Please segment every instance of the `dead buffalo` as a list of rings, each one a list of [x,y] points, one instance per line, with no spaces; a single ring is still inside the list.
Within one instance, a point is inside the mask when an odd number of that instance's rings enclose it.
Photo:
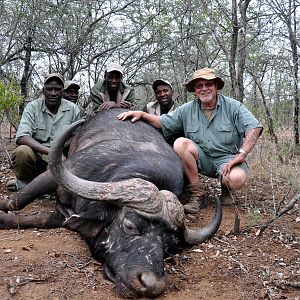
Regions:
[[[39,176],[7,202],[1,200],[0,228],[47,228],[64,227],[78,232],[88,244],[94,257],[103,263],[105,276],[114,282],[120,295],[132,297],[156,297],[164,291],[165,285],[163,258],[166,251],[181,243],[195,244],[200,243],[213,236],[221,223],[221,205],[217,199],[214,220],[204,228],[191,230],[185,226],[185,217],[182,205],[177,198],[183,190],[183,172],[180,160],[156,129],[143,122],[118,121],[116,116],[124,110],[114,109],[98,113],[88,121],[81,120],[73,124],[53,143],[49,156],[49,170]],[[4,212],[10,210],[20,210],[37,197],[54,192],[58,195],[57,212],[45,212],[29,216]],[[68,158],[62,162],[63,144],[73,135]]]

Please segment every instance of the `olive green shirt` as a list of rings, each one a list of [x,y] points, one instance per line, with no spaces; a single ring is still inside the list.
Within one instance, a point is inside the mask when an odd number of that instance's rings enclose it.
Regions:
[[[242,103],[226,96],[219,94],[216,107],[209,120],[197,99],[180,106],[174,111],[160,117],[163,135],[167,138],[171,136],[181,134],[196,143],[208,156],[218,158],[227,155],[236,154],[243,143],[243,139],[248,131],[253,128],[262,127],[260,123]]]
[[[26,136],[30,136],[46,147],[50,147],[54,138],[62,132],[67,125],[69,125],[80,118],[80,111],[79,107],[75,104],[67,100],[63,99],[61,100],[61,104],[56,114],[54,116],[46,106],[44,99],[40,99],[29,102],[25,108],[16,134],[16,141],[21,137]]]
[[[91,102],[88,105],[86,109],[86,113],[90,113],[92,111],[96,110],[99,106],[105,102],[112,101],[107,90],[106,80],[100,80],[93,86],[90,92],[90,96],[89,98]],[[121,81],[120,85],[117,92],[117,96],[116,103],[120,103],[121,101],[125,101],[130,102],[133,107],[135,98],[134,93],[134,89],[128,85],[123,82],[125,81]]]

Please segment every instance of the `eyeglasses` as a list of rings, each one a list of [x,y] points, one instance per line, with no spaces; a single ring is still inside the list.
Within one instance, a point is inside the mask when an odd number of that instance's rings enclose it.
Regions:
[[[204,84],[201,84],[199,83],[194,86],[195,89],[203,89],[204,87],[209,88],[213,87],[215,84],[215,82],[214,81],[210,81]]]

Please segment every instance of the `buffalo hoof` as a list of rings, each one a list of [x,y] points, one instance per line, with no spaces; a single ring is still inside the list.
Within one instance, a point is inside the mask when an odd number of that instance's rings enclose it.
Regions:
[[[12,224],[15,224],[16,217],[15,213],[7,213],[3,211],[0,211],[0,229],[9,229],[15,226],[12,226]]]
[[[7,201],[3,200],[0,200],[0,211],[5,212],[7,212],[9,210],[8,199]]]

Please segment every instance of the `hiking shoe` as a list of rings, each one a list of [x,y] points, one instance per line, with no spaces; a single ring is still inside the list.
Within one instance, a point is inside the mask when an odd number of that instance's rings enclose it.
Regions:
[[[15,192],[13,191],[18,191],[25,187],[26,185],[27,184],[22,181],[18,179],[15,178],[11,179],[7,182],[6,186],[7,190],[11,191]]]
[[[184,212],[187,213],[192,214],[196,214],[201,208],[205,206],[206,202],[206,192],[204,184],[202,182],[198,182],[198,183],[188,185],[188,189],[189,191],[190,197],[188,201],[184,206]]]
[[[221,194],[220,199],[222,206],[234,206],[235,204],[235,200],[232,193],[231,192],[227,187],[222,185],[221,188]]]
[[[187,203],[183,206],[184,208],[184,212],[188,214],[196,214],[202,208],[206,205],[206,196],[204,195],[200,197],[192,196],[191,196]]]

